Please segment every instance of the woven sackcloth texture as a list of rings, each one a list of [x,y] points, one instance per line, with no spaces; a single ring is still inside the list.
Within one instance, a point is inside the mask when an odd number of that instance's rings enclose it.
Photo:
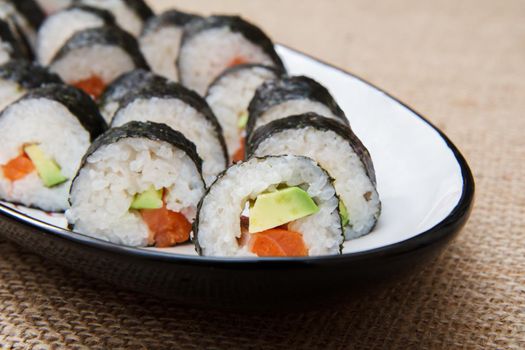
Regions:
[[[321,310],[259,315],[187,308],[123,291],[57,266],[7,243],[0,243],[0,345],[7,349],[114,349],[238,349],[310,348],[415,349],[525,349],[525,0],[442,0],[438,1],[298,0],[159,0],[151,3],[158,11],[175,4],[182,9],[204,13],[219,12],[239,13],[265,28],[273,38],[351,71],[380,86],[416,109],[445,131],[462,151],[472,167],[477,183],[476,203],[470,220],[462,232],[443,253],[423,270],[390,287],[376,290],[361,298]]]

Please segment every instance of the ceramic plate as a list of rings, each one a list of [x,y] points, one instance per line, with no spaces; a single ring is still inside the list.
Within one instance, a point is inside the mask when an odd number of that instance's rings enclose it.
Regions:
[[[376,170],[378,189],[383,205],[382,214],[374,231],[368,235],[346,243],[341,256],[298,258],[233,259],[198,257],[190,244],[168,249],[122,247],[68,231],[63,215],[51,215],[38,211],[4,203],[0,205],[0,211],[3,236],[51,260],[121,286],[193,304],[230,306],[255,305],[260,296],[277,295],[280,302],[304,300],[330,294],[344,294],[351,290],[362,289],[372,281],[381,281],[414,266],[420,266],[440,250],[467,220],[473,200],[474,184],[470,169],[461,154],[445,135],[413,110],[378,88],[355,76],[287,47],[279,46],[278,51],[291,74],[311,76],[329,89],[349,118],[353,129],[370,151]]]

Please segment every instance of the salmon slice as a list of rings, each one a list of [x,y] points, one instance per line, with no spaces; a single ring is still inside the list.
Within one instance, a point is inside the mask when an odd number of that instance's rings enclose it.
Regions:
[[[236,56],[238,57],[234,57],[228,64],[227,67],[230,68],[239,65],[248,63],[248,60],[241,56]]]
[[[92,77],[72,83],[72,85],[82,90],[92,97],[95,100],[97,100],[105,90],[106,86],[105,82],[98,76],[94,75]]]
[[[245,160],[245,139],[243,136],[240,141],[240,145],[236,152],[232,155],[232,163],[235,163],[240,162]]]
[[[156,209],[144,209],[140,210],[141,215],[148,227],[156,247],[161,248],[169,247],[188,241],[192,227],[191,223],[186,218],[183,214],[166,209],[167,208],[165,203],[162,208]]]
[[[308,250],[301,234],[299,233],[280,228],[276,229],[272,229],[258,233],[253,235],[250,242],[251,246],[251,251],[260,257],[293,257],[308,256]]]
[[[15,158],[11,160],[5,165],[2,167],[3,171],[5,177],[11,181],[16,181],[21,179],[28,175],[34,171],[35,171],[35,167],[33,163],[28,156],[24,152],[22,154]]]

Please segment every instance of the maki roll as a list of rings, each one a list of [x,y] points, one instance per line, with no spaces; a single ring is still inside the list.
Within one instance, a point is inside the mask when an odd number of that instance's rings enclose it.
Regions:
[[[232,256],[236,257],[253,256],[265,257],[286,256],[313,256],[339,254],[344,240],[338,208],[339,201],[329,175],[314,161],[306,157],[290,156],[255,158],[232,166],[211,186],[199,205],[199,212],[194,225],[194,238],[197,250],[203,256]]]
[[[275,51],[273,43],[262,30],[238,17],[234,16],[213,16],[206,18],[192,21],[186,28],[183,38],[177,63],[180,81],[186,86],[196,91],[201,95],[205,94],[208,87],[218,75],[226,69],[240,64],[257,63],[277,67],[283,70],[283,63]]]
[[[46,14],[50,14],[54,13],[71,5],[73,0],[36,0],[37,2]]]
[[[74,0],[78,3],[103,9],[111,12],[114,16],[119,26],[133,35],[138,36],[142,29],[144,22],[153,15],[153,12],[147,4],[142,0]]]
[[[139,40],[141,50],[152,70],[152,71],[173,81],[178,81],[178,74],[175,63],[178,56],[180,44],[184,29],[187,23],[199,17],[195,15],[182,12],[175,10],[169,10],[155,17],[150,18],[145,24]]]
[[[247,123],[246,132],[248,139],[255,129],[274,120],[294,115],[311,112],[333,119],[345,125],[349,125],[348,120],[342,110],[326,88],[314,80],[304,76],[292,76],[266,82],[258,88],[253,99],[250,103],[249,108],[249,117]]]
[[[227,152],[221,128],[216,118],[204,99],[194,92],[176,83],[159,83],[131,94],[126,97],[115,114],[111,123],[112,127],[124,125],[130,121],[151,121],[165,124],[174,129],[181,132],[191,141],[195,143],[198,154],[203,160],[203,175],[207,184],[212,183],[216,176],[226,168],[228,161]]]
[[[0,153],[0,199],[52,212],[61,212],[68,208],[68,199],[69,187],[82,159],[92,140],[106,130],[107,126],[93,101],[81,91],[63,84],[52,84],[29,92],[25,97],[10,105],[0,115],[0,137],[2,141],[2,149]]]
[[[65,214],[74,231],[100,239],[129,246],[147,246],[168,247],[188,240],[199,201],[206,188],[201,176],[201,161],[196,152],[195,146],[181,134],[162,124],[132,122],[122,127],[111,129],[92,144],[82,161],[82,165],[71,186],[70,199],[71,207]]]
[[[21,33],[15,22],[0,19],[0,64],[3,64],[11,60],[20,59],[31,59],[31,50],[28,45],[27,42]]]
[[[206,96],[206,100],[217,117],[223,129],[231,161],[236,162],[244,159],[244,139],[245,128],[248,118],[248,106],[253,97],[256,90],[260,85],[266,81],[279,78],[284,72],[280,69],[273,67],[255,64],[247,64],[233,67],[226,70],[210,85]]]
[[[59,84],[63,82],[58,75],[50,72],[45,68],[25,60],[15,60],[7,62],[6,64],[0,66],[0,111],[24,95],[31,90],[48,84],[55,83]]]
[[[262,156],[290,154],[306,156],[316,160],[335,179],[334,184],[341,200],[340,208],[346,238],[351,239],[364,235],[371,231],[377,222],[381,209],[381,203],[376,187],[376,180],[373,164],[369,152],[349,127],[332,119],[326,118],[313,113],[293,116],[271,122],[255,131],[247,144],[247,155],[258,157]]]
[[[44,22],[40,28],[38,33],[36,49],[36,55],[39,62],[44,65],[48,65],[61,47],[65,44],[65,42],[77,32],[85,29],[114,24],[114,18],[109,12],[92,7],[82,6],[73,6],[50,15]]]
[[[144,59],[133,36],[115,26],[106,26],[88,29],[76,33],[69,39],[54,57],[49,68],[60,75],[65,82],[83,90],[95,99],[99,97],[109,83],[122,74],[137,68],[148,68],[147,64]]]
[[[110,123],[115,113],[125,99],[127,95],[137,92],[154,84],[160,84],[167,83],[166,79],[163,78],[143,69],[136,69],[122,75],[111,83],[106,89],[99,99],[99,106],[101,113],[107,122]]]
[[[5,20],[8,19],[13,19],[20,28],[31,45],[36,44],[36,34],[41,24],[45,18],[45,14],[38,4],[33,0],[0,0],[0,18]]]

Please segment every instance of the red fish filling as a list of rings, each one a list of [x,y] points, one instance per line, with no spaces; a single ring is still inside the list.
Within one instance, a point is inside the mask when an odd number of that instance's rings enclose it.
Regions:
[[[94,75],[89,78],[74,82],[70,84],[82,90],[92,97],[95,100],[99,98],[106,88],[106,84],[98,75]]]
[[[17,157],[11,160],[6,164],[2,168],[5,177],[11,181],[16,181],[21,179],[28,175],[34,171],[35,171],[35,167],[33,163],[24,151],[23,153]]]

